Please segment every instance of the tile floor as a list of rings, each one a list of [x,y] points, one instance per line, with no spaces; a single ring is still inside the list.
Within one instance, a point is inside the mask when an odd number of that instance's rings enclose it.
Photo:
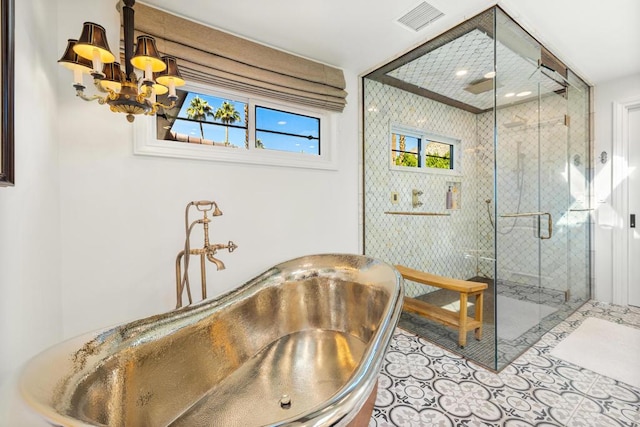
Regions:
[[[595,317],[640,329],[640,309],[605,304],[589,301],[575,313],[543,336],[537,343],[499,373],[488,370],[398,327],[389,348],[379,380],[379,391],[369,427],[468,426],[505,426],[510,427],[533,426],[547,427],[552,426],[640,426],[640,389],[550,356],[552,348],[573,331],[588,317]]]

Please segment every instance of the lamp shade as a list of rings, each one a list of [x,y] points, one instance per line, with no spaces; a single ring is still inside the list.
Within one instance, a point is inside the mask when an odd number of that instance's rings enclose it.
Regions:
[[[69,39],[66,49],[62,57],[58,61],[61,65],[73,71],[78,70],[85,73],[90,74],[92,70],[92,62],[89,60],[79,56],[73,49],[77,42],[77,40],[73,39]]]
[[[102,79],[100,81],[101,86],[106,89],[108,88],[115,92],[119,92],[121,89],[122,74],[119,62],[113,62],[108,64],[104,64],[103,73],[105,77]]]
[[[131,64],[135,67],[142,70],[147,70],[149,65],[150,65],[152,72],[161,72],[167,67],[160,57],[155,44],[155,39],[149,36],[142,35],[137,38],[137,41],[135,54],[131,59]]]
[[[152,86],[153,90],[154,91],[156,95],[162,95],[166,94],[169,90],[169,88],[163,85],[158,83],[154,83]],[[156,75],[158,74],[154,73],[154,77],[158,76]]]
[[[182,86],[186,84],[180,73],[177,64],[177,58],[170,56],[165,56],[161,58],[166,65],[165,70],[157,74],[156,82],[165,86],[170,86],[172,82],[175,87]]]
[[[91,22],[85,22],[83,25],[83,29],[80,37],[73,48],[74,52],[83,58],[93,60],[94,58],[94,52],[98,52],[100,59],[103,63],[110,63],[115,61],[115,57],[109,48],[104,27]]]

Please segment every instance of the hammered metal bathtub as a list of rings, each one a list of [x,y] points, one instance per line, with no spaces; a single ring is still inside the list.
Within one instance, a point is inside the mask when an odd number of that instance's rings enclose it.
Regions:
[[[23,370],[20,383],[22,395],[28,404],[53,425],[164,426],[308,426],[349,425],[363,419],[366,426],[373,403],[379,370],[402,308],[403,281],[392,266],[364,256],[328,254],[303,257],[277,265],[239,288],[222,296],[171,312],[81,336],[55,346],[32,359]]]

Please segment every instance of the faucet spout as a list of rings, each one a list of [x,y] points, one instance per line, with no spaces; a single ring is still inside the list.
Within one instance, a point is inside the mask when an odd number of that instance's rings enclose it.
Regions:
[[[211,262],[215,264],[218,271],[223,270],[226,268],[224,263],[220,260],[214,257],[212,253],[208,253],[207,255],[207,259]]]

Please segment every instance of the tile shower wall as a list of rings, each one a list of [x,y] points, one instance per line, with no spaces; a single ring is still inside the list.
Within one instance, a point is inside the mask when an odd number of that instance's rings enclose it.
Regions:
[[[568,290],[574,299],[584,301],[588,296],[589,214],[587,210],[589,155],[586,135],[588,116],[587,105],[588,90],[569,89],[568,99],[554,95],[534,101],[501,108],[497,111],[498,149],[494,154],[494,114],[489,112],[476,115],[366,79],[364,83],[365,99],[364,185],[365,197],[365,252],[380,259],[445,276],[466,279],[476,276],[494,278],[494,225],[497,221],[498,278],[511,283],[538,286],[539,260],[542,266],[542,288],[564,292]],[[399,124],[462,140],[461,175],[455,177],[409,171],[390,170],[389,131],[391,124]],[[553,239],[542,241],[539,253],[535,217],[501,218],[500,214],[536,211],[551,212],[553,219]],[[445,210],[446,182],[459,181],[461,185],[461,210]],[[451,213],[451,216],[428,216],[386,215],[385,211]],[[411,204],[412,189],[423,191],[421,198],[424,205],[414,209]],[[407,296],[422,294],[425,288],[408,283]],[[494,158],[497,154],[497,181],[498,201],[494,195]],[[399,193],[399,203],[392,204],[391,193]],[[569,114],[572,126],[567,127],[564,122],[564,115]],[[541,233],[546,234],[546,222],[543,216]]]
[[[478,223],[476,167],[476,115],[366,79],[364,83],[364,133],[364,155],[365,231],[364,235],[365,253],[391,263],[404,265],[435,274],[462,279],[466,279],[478,275]],[[461,174],[456,176],[410,171],[390,170],[390,127],[393,123],[460,140],[461,160]],[[461,190],[460,209],[446,211],[447,182],[459,182]],[[450,216],[417,216],[384,214],[388,211],[450,213]],[[412,205],[412,189],[423,191],[421,198],[423,205],[414,209]],[[409,297],[424,293],[424,288],[408,283],[406,292]],[[392,193],[398,193],[398,204],[392,204]]]

